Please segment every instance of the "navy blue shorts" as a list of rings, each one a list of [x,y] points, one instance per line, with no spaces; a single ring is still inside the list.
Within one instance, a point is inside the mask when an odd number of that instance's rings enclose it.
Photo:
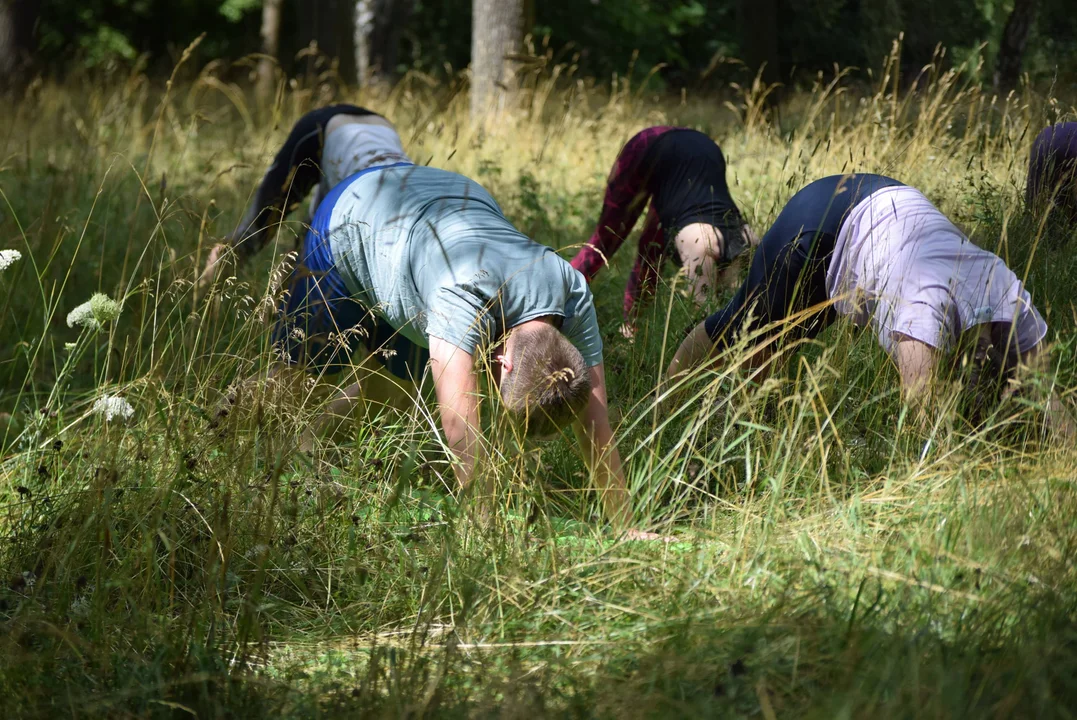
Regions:
[[[834,175],[810,183],[791,198],[760,242],[753,255],[745,281],[725,308],[706,318],[704,326],[709,338],[720,347],[729,347],[739,333],[758,331],[797,312],[822,305],[827,301],[826,275],[842,225],[854,207],[875,192],[887,187],[903,185],[898,181],[884,176],[869,174]],[[813,338],[834,320],[833,308],[828,306],[803,321],[789,332],[793,338]]]
[[[347,368],[356,349],[362,346],[396,377],[411,380],[420,378],[429,358],[428,350],[413,343],[351,295],[335,265],[328,239],[329,222],[336,202],[348,182],[344,180],[321,202],[304,240],[300,255],[289,280],[288,293],[281,305],[273,332],[273,343],[288,363],[302,365],[310,373],[335,374]],[[381,168],[369,168],[351,177],[357,176]]]

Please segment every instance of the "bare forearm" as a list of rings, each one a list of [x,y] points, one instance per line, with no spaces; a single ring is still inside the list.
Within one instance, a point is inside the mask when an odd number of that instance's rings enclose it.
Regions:
[[[574,427],[581,453],[590,472],[592,485],[599,494],[600,500],[606,519],[617,528],[622,529],[631,521],[631,500],[624,475],[619,453],[614,443],[612,433],[608,427],[588,428],[579,423]]]
[[[430,337],[431,365],[442,425],[447,445],[454,458],[454,470],[460,486],[465,490],[472,486],[480,465],[481,447],[478,385],[474,371],[472,355],[439,338]]]
[[[699,323],[689,334],[678,348],[667,370],[666,377],[667,382],[672,380],[677,376],[703,363],[710,356],[713,346],[712,342],[706,331],[704,323]]]
[[[621,529],[626,528],[631,521],[631,500],[617,448],[612,446],[592,471],[594,487],[600,493],[604,514],[608,521],[615,527]]]
[[[1070,440],[1077,439],[1077,424],[1059,395],[1055,392],[1051,392],[1046,402],[1046,415],[1050,428],[1057,432],[1063,437]]]
[[[443,429],[445,433],[447,445],[453,457],[453,463],[454,473],[461,488],[465,490],[469,489],[476,476],[479,465],[479,457],[481,453],[481,443],[477,432],[471,428],[466,420],[458,416],[446,417],[443,412]]]
[[[1050,428],[1069,439],[1077,438],[1077,424],[1060,396],[1052,389],[1045,388],[1041,392],[1046,417]],[[1022,355],[1020,373],[1019,377],[1031,373],[1047,373],[1050,369],[1050,355],[1038,346]]]
[[[573,424],[573,431],[576,436],[581,454],[590,472],[592,485],[598,492],[606,519],[619,529],[623,529],[631,519],[631,503],[612,429],[609,422],[608,405],[603,365],[599,364],[588,371],[591,389],[587,405]]]
[[[930,398],[938,352],[934,348],[920,341],[902,336],[896,345],[895,358],[901,380],[902,395],[905,402],[910,405],[923,408]]]

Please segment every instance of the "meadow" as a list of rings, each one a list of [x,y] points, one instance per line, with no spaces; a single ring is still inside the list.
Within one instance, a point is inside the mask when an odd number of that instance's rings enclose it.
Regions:
[[[929,66],[917,80],[897,77],[893,58],[873,74],[825,76],[768,106],[761,86],[731,87],[722,97],[661,94],[627,83],[578,80],[566,66],[538,69],[495,123],[472,127],[460,85],[412,73],[393,88],[342,89],[329,74],[283,83],[272,104],[255,104],[248,84],[217,63],[164,84],[139,75],[40,82],[4,104],[0,165],[0,246],[22,254],[0,273],[0,709],[2,717],[547,717],[1071,717],[1077,707],[1077,450],[1044,431],[1040,407],[1013,399],[972,423],[957,391],[938,401],[926,426],[912,422],[898,395],[896,372],[870,335],[838,323],[765,382],[755,383],[737,365],[699,373],[676,407],[654,407],[653,388],[686,327],[704,314],[689,304],[671,267],[634,340],[618,335],[622,289],[634,255],[632,238],[593,285],[604,334],[611,407],[640,526],[676,537],[673,543],[628,542],[605,527],[569,439],[519,449],[489,412],[498,513],[492,523],[477,523],[458,499],[427,393],[366,404],[307,455],[297,451],[301,430],[319,410],[318,394],[284,395],[266,382],[247,409],[211,430],[208,417],[232,382],[270,366],[268,330],[306,210],[293,213],[278,233],[274,250],[197,298],[193,285],[211,242],[232,229],[280,141],[300,113],[334,99],[366,104],[394,119],[415,161],[463,172],[487,186],[520,229],[570,256],[593,229],[608,168],[624,140],[650,124],[685,124],[710,133],[726,152],[732,196],[760,232],[801,185],[826,174],[851,170],[887,173],[917,187],[1023,277],[1050,326],[1054,365],[1045,377],[1073,408],[1077,385],[1077,230],[1025,212],[1022,201],[1029,144],[1042,125],[1075,115],[1070,101],[1029,90],[997,99],[963,73]],[[75,311],[98,292],[122,305]]]

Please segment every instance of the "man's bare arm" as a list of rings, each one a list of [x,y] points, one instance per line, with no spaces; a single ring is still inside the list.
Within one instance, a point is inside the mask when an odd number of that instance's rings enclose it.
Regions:
[[[583,458],[589,468],[593,485],[598,492],[606,518],[618,529],[626,528],[631,519],[631,503],[619,455],[610,425],[603,368],[601,364],[589,369],[589,377],[592,389],[585,409],[573,426]]]
[[[454,469],[461,488],[468,488],[474,478],[481,453],[478,380],[474,372],[474,360],[471,354],[439,338],[430,337],[430,365],[444,433],[447,444],[455,457]]]
[[[897,335],[894,357],[901,379],[902,398],[910,405],[922,407],[929,396],[933,386],[934,373],[939,353],[935,348],[921,341],[902,335]]]

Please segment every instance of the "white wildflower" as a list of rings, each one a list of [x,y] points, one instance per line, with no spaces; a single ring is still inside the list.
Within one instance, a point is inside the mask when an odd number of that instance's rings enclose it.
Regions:
[[[94,403],[92,410],[95,414],[103,415],[106,421],[111,421],[117,417],[127,421],[134,413],[134,409],[123,397],[108,395],[104,395]]]
[[[69,327],[80,327],[95,328],[100,327],[100,323],[93,317],[92,309],[89,302],[86,302],[73,309],[67,316],[67,323]]]
[[[0,271],[6,270],[9,267],[22,258],[21,252],[11,249],[0,250]]]
[[[99,328],[105,323],[115,320],[119,316],[123,306],[118,302],[101,293],[95,293],[89,300],[73,309],[67,316],[67,323],[69,327],[82,327],[94,329]]]
[[[74,351],[77,347],[77,343],[72,342],[68,342],[64,344],[65,351],[70,352]]]

